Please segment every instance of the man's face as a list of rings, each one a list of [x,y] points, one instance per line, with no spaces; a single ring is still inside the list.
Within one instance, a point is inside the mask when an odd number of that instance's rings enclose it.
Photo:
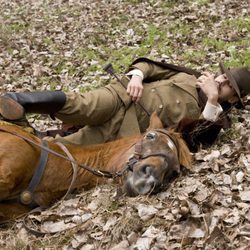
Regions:
[[[220,102],[227,101],[230,103],[235,103],[239,101],[239,99],[236,92],[225,74],[221,74],[215,78],[215,82],[218,84],[219,100]]]

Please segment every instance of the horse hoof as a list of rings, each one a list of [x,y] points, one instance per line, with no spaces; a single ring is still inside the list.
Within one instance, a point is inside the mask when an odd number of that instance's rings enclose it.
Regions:
[[[25,111],[22,105],[21,105],[17,102],[11,98],[7,96],[1,96],[0,99],[0,113],[3,118],[7,120],[17,120],[23,118]]]

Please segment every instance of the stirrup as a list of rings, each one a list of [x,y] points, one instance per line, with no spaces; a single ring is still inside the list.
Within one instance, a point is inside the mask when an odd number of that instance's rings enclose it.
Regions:
[[[13,99],[7,96],[1,96],[0,99],[0,115],[6,120],[10,120],[10,121],[14,120],[18,120],[24,117],[25,110],[24,110],[23,106]]]

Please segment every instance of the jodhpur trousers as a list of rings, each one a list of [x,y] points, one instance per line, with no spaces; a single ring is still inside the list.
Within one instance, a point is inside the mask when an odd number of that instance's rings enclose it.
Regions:
[[[62,121],[68,124],[81,125],[85,126],[77,132],[71,135],[65,137],[57,136],[53,139],[48,140],[59,141],[65,143],[71,143],[83,145],[96,144],[114,140],[122,122],[125,112],[125,108],[122,101],[116,93],[116,92],[111,89],[104,87],[92,91],[81,94],[79,93],[66,93],[66,102],[64,106],[55,116]]]

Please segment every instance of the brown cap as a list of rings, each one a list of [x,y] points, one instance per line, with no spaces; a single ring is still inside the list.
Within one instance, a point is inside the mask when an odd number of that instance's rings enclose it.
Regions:
[[[235,90],[240,100],[240,104],[239,102],[241,108],[244,108],[244,106],[242,98],[250,93],[250,69],[246,67],[241,67],[237,68],[227,69],[221,61],[219,64],[221,71],[223,74],[225,73],[231,84]]]

